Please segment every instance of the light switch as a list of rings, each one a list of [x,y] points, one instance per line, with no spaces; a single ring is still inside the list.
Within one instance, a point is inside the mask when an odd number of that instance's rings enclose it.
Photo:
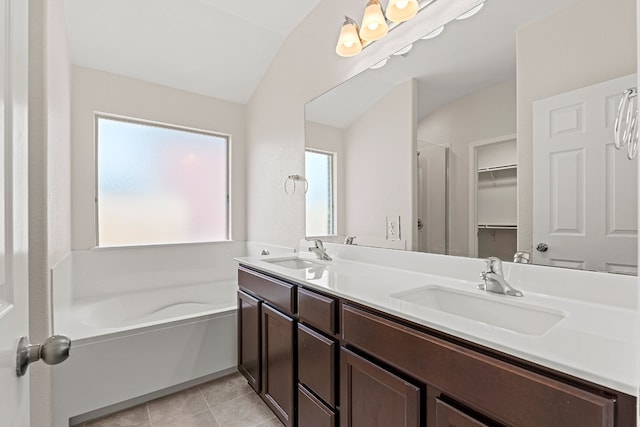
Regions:
[[[400,225],[400,216],[386,216],[386,239],[391,241],[400,240],[401,236]]]

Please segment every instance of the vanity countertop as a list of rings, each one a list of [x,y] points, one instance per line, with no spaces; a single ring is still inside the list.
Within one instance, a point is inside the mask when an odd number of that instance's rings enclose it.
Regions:
[[[636,309],[548,294],[523,288],[524,297],[520,298],[487,293],[476,288],[481,279],[470,276],[468,280],[437,274],[334,257],[332,261],[318,261],[304,253],[291,255],[321,263],[323,267],[294,269],[277,265],[267,261],[286,257],[279,255],[236,258],[240,264],[293,281],[302,285],[353,301],[395,316],[511,355],[634,396],[638,396],[638,313]],[[504,302],[539,307],[565,315],[551,330],[539,334],[520,333],[411,302],[411,298],[398,299],[403,293],[430,285]],[[508,270],[504,273],[509,281]]]

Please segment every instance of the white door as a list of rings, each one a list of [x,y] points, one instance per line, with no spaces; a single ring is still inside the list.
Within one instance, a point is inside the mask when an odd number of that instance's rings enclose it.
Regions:
[[[426,144],[419,150],[418,161],[418,216],[421,221],[422,228],[419,227],[418,238],[419,251],[440,254],[446,254],[448,249],[447,240],[448,233],[447,212],[448,194],[447,196],[448,147]]]
[[[635,274],[637,270],[637,185],[638,159],[628,160],[625,151],[616,150],[613,143],[613,125],[623,91],[637,84],[635,75],[629,75],[534,102],[533,169],[533,259],[536,264],[541,264],[620,273]]]
[[[23,0],[0,0],[0,213],[0,426],[15,427],[29,426],[29,374],[19,378],[16,374],[16,350],[19,337],[28,333],[28,272],[27,268],[28,252],[28,226],[27,203],[28,199],[27,172],[27,27],[28,21],[27,2]]]

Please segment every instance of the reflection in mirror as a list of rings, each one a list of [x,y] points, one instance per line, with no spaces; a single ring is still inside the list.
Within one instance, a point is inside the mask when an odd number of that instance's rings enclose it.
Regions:
[[[595,0],[487,0],[483,9],[473,19],[449,22],[439,36],[416,41],[409,52],[390,58],[384,66],[367,70],[306,104],[306,148],[333,153],[334,223],[333,235],[336,242],[355,234],[358,244],[472,257],[496,256],[511,261],[517,251],[521,259],[545,265],[632,274],[637,272],[637,162],[614,148],[612,135],[617,106],[625,89],[636,86],[636,16],[634,0],[615,0],[605,3]],[[389,219],[400,217],[398,239],[389,239]]]
[[[335,216],[334,201],[334,163],[335,153],[308,149],[305,152],[305,169],[309,185],[306,192],[306,205],[310,208],[306,210],[306,236],[323,236],[335,234],[334,229],[334,220]]]

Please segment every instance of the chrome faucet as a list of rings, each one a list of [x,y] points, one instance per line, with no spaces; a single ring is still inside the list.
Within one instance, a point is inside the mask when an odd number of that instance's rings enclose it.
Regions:
[[[504,278],[502,266],[502,262],[499,258],[493,257],[486,258],[487,271],[482,271],[481,276],[485,283],[478,285],[478,288],[487,291],[511,296],[520,297],[524,296],[522,292],[513,288]]]
[[[315,246],[309,248],[309,251],[314,253],[317,257],[320,260],[324,260],[329,261],[333,259],[327,254],[322,241],[319,239],[312,239],[311,241],[313,242]]]

